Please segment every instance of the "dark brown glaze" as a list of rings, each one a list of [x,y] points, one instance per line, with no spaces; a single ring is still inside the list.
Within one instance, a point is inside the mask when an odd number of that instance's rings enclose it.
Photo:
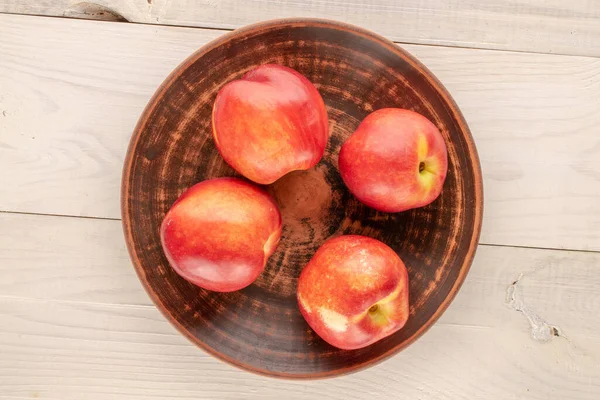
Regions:
[[[272,376],[291,378],[318,378],[343,374],[369,366],[398,352],[424,333],[437,319],[457,293],[470,267],[478,241],[482,216],[483,189],[478,156],[466,122],[449,94],[431,73],[410,55],[389,41],[360,28],[328,21],[303,19],[272,21],[250,26],[230,33],[205,46],[181,64],[161,86],[144,111],[132,137],[124,168],[122,186],[122,212],[125,237],[134,266],[146,290],[163,314],[186,336],[205,351],[227,362],[250,371]],[[196,182],[214,177],[237,175],[217,153],[211,132],[211,108],[219,87],[263,63],[281,64],[295,69],[310,79],[319,90],[328,108],[331,136],[323,160],[312,170],[289,174],[267,188],[280,205],[284,222],[282,239],[277,250],[255,283],[240,291],[231,293],[208,292],[187,282],[171,269],[160,247],[159,227],[166,212],[181,193]],[[394,335],[361,350],[345,351],[331,347],[312,332],[298,310],[295,294],[298,274],[327,237],[342,234],[361,234],[382,240],[396,251],[405,262],[410,276],[410,317],[405,327]],[[363,206],[346,190],[337,170],[337,157],[340,146],[370,112],[385,107],[408,108],[425,115],[440,129],[448,145],[449,169],[442,195],[428,207],[396,214],[381,213]]]

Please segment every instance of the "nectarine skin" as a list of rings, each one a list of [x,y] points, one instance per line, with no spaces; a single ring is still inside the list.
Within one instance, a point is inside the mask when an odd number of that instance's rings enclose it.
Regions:
[[[396,332],[404,326],[409,316],[408,274],[405,265],[397,254],[389,247],[378,240],[358,235],[346,235],[330,239],[321,246],[301,273],[298,283],[297,295],[300,311],[310,326],[320,337],[333,346],[343,349],[355,349],[367,346]]]
[[[388,108],[375,111],[365,118],[354,133],[342,146],[339,155],[339,169],[343,180],[351,192],[363,203],[375,209],[386,212],[399,212],[428,205],[438,197],[442,190],[447,172],[447,151],[445,142],[437,127],[425,117],[415,112],[403,109]]]
[[[281,218],[278,208],[270,196],[261,188],[237,178],[217,178],[198,183],[183,193],[167,213],[161,225],[160,234],[163,250],[170,264],[177,273],[192,283],[209,290],[227,292],[238,290],[251,284],[263,270],[267,259],[273,254],[281,236]]]
[[[306,170],[317,164],[323,155],[329,134],[327,113],[323,100],[314,85],[305,77],[293,69],[278,65],[266,64],[251,70],[242,79],[229,82],[219,92],[215,101],[212,114],[213,136],[217,147],[225,161],[246,178],[261,184],[270,184],[292,170]]]

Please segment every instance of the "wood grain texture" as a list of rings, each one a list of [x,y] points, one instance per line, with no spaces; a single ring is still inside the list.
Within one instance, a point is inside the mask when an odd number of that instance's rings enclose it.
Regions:
[[[0,175],[0,210],[113,218],[119,218],[119,191],[121,167],[129,137],[148,99],[171,70],[196,49],[224,33],[220,31],[5,15],[0,15]],[[598,131],[600,122],[600,59],[407,45],[406,49],[419,58],[441,80],[460,106],[469,124],[478,147],[484,174],[486,219],[483,226],[481,243],[593,250],[600,250],[600,181],[600,151]]]
[[[598,320],[598,254],[590,253],[481,246],[466,283],[448,311],[424,337],[401,354],[367,371],[325,382],[282,382],[245,375],[201,352],[178,335],[151,306],[127,260],[118,221],[0,214],[0,399],[90,399],[293,398],[315,397],[341,399],[375,395],[379,398],[466,399],[490,397],[540,399],[556,398],[596,399],[600,396]],[[118,218],[118,192],[120,168],[129,135],[146,101],[169,71],[191,52],[223,32],[65,21],[0,15],[0,209]],[[540,246],[599,249],[597,116],[600,91],[598,59],[579,57],[560,57],[403,45],[428,65],[449,89],[465,113],[478,144],[486,178],[486,218],[482,241]],[[564,334],[544,344],[531,339],[531,322],[510,306],[509,290],[515,280],[525,306]],[[568,3],[574,11],[581,3]],[[569,142],[573,136],[584,145]]]
[[[120,237],[113,235],[109,228],[120,231],[120,222],[88,219],[0,214],[0,227],[15,231],[15,238],[24,250],[40,247],[41,236],[27,235],[27,231],[59,229],[63,232],[54,249],[43,253],[47,268],[34,251],[25,251],[16,260],[14,244],[0,248],[3,282],[7,276],[18,287],[31,282],[38,290],[19,296],[19,288],[9,292],[6,285],[0,286],[0,393],[8,398],[33,397],[56,399],[140,399],[144,398],[175,399],[287,398],[300,399],[311,395],[331,399],[344,399],[370,395],[385,399],[410,398],[435,399],[512,398],[541,399],[554,398],[596,399],[600,393],[600,325],[594,314],[600,304],[600,275],[595,273],[600,264],[600,254],[592,253],[480,246],[467,280],[455,300],[435,326],[418,341],[398,355],[370,369],[333,380],[310,382],[286,382],[245,374],[205,354],[182,337],[163,318],[140,288],[141,301],[135,306],[129,291],[115,290],[110,298],[96,295],[106,290],[107,284],[98,275],[117,276],[121,286],[140,285],[132,269],[112,261],[127,257]],[[559,328],[564,336],[541,342],[532,339],[530,324],[525,316],[507,306],[507,289],[522,275],[518,285],[525,304],[545,321]],[[97,251],[76,253],[63,250],[69,247],[96,247]],[[85,265],[97,265],[102,253],[109,254],[95,273]],[[75,265],[81,266],[82,273],[69,280]],[[56,276],[63,276],[67,284],[56,286]],[[21,271],[24,265],[39,265],[29,271]],[[82,235],[78,232],[99,232],[95,235]],[[63,264],[52,262],[53,258],[64,260]]]
[[[270,376],[307,379],[339,375],[365,368],[393,355],[416,340],[439,318],[458,291],[469,269],[479,238],[483,209],[483,190],[478,155],[468,128],[459,110],[447,92],[434,76],[412,57],[387,40],[359,28],[325,21],[293,19],[259,24],[233,32],[202,48],[177,68],[161,86],[148,104],[133,134],[125,162],[122,181],[122,214],[125,237],[133,263],[144,286],[158,307],[181,332],[209,353],[242,368]],[[277,64],[293,68],[314,84],[323,98],[329,118],[329,137],[323,158],[314,168],[287,176],[266,189],[274,192],[283,220],[281,241],[258,279],[240,291],[220,293],[204,290],[185,280],[170,267],[162,249],[159,228],[168,210],[182,193],[197,182],[236,174],[217,151],[213,138],[211,118],[217,93],[224,85],[263,64]],[[392,248],[405,263],[409,274],[410,316],[402,330],[366,348],[348,351],[335,348],[321,339],[308,327],[297,306],[296,289],[299,274],[325,240],[337,235],[364,235],[380,240]],[[378,212],[362,204],[351,195],[340,177],[337,166],[339,149],[371,111],[389,107],[405,108],[418,112],[433,122],[444,138],[448,153],[448,171],[441,196],[426,207],[393,214]],[[307,192],[326,199],[316,207],[300,197]],[[298,191],[293,197],[276,195]],[[306,182],[305,192],[297,181]]]
[[[302,399],[313,397],[339,400],[375,396],[382,399],[412,398],[429,399],[484,399],[491,394],[501,398],[520,398],[541,400],[554,397],[572,399],[595,400],[600,392],[598,354],[589,352],[589,348],[597,349],[600,343],[598,336],[580,336],[574,342],[559,338],[544,344],[534,343],[526,336],[519,337],[512,331],[510,319],[516,317],[509,314],[502,328],[438,323],[418,342],[397,356],[373,368],[345,377],[323,381],[294,382],[269,379],[244,373],[212,358],[191,345],[169,325],[155,309],[116,308],[111,306],[59,304],[0,299],[0,322],[6,327],[0,336],[1,368],[0,385],[3,395],[73,400],[88,399],[253,399]]]
[[[293,17],[328,18],[359,25],[400,42],[549,53],[600,56],[600,4],[593,0],[578,0],[567,2],[560,0],[530,0],[518,2],[507,0],[481,2],[477,0],[375,0],[367,2],[360,0],[310,0],[306,1],[288,0],[214,0],[192,1],[152,0],[98,0],[93,3],[103,6],[132,22],[173,25],[232,29],[267,19]],[[0,12],[54,16],[72,15],[77,0],[0,0]],[[75,13],[79,17],[85,17],[85,13]],[[92,11],[89,18],[98,18]]]

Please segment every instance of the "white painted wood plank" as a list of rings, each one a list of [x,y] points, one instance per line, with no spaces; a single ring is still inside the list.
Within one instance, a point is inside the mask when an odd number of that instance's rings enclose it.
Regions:
[[[576,399],[597,399],[600,392],[600,341],[597,318],[587,320],[588,328],[575,329],[563,324],[566,337],[555,337],[545,344],[530,339],[526,320],[518,313],[502,305],[502,290],[483,291],[495,286],[489,276],[482,282],[470,275],[464,289],[441,320],[423,337],[403,352],[378,366],[349,376],[332,380],[309,382],[293,382],[263,378],[241,372],[214,359],[192,346],[167,323],[153,307],[77,303],[0,297],[0,392],[9,396],[72,399],[140,399],[149,397],[163,399],[226,399],[239,398],[250,399],[279,398],[300,399],[309,396],[332,399],[362,398],[374,396],[385,399],[409,398],[432,399],[524,398],[531,399],[563,398]],[[498,304],[491,310],[481,309],[472,315],[469,311],[485,302],[489,296]],[[475,284],[479,286],[477,299],[470,297]],[[568,312],[561,317],[577,321]],[[532,274],[531,283],[538,279]],[[536,289],[535,283],[526,288]]]
[[[130,136],[141,112],[154,91],[171,70],[197,48],[220,35],[218,31],[203,30],[199,36],[197,30],[132,25],[124,29],[118,24],[89,23],[84,21],[55,20],[43,18],[0,15],[0,134],[0,210],[23,211],[120,218],[119,199],[121,168]]]
[[[0,148],[0,210],[113,218],[119,218],[119,192],[122,163],[130,134],[146,102],[166,75],[193,50],[220,35],[222,31],[0,15]],[[482,243],[594,250],[600,250],[600,155],[600,61],[594,58],[477,50],[411,45],[405,47],[427,65],[444,83],[460,105],[472,129],[480,154],[484,174],[485,212]]]
[[[150,305],[151,302],[143,290],[129,259],[123,237],[120,221],[87,219],[0,213],[0,296],[16,296],[61,301],[91,302],[142,305]]]
[[[92,3],[107,7],[132,22],[219,28],[235,28],[266,19],[292,17],[310,17],[334,19],[362,26],[400,42],[566,54],[591,55],[600,56],[600,3],[593,0],[577,0],[566,2],[562,0],[491,1],[467,0],[316,0],[301,1],[295,0],[213,0],[191,1],[151,0],[98,0]],[[81,2],[74,0],[0,0],[0,12],[56,16],[81,15],[90,18],[99,18],[92,7],[87,16],[82,12]]]
[[[119,233],[120,221],[0,213],[0,370],[0,394],[11,396],[70,399],[169,398],[275,398],[284,394],[293,399],[320,394],[326,398],[341,399],[370,394],[383,398],[468,399],[485,397],[538,399],[553,398],[595,399],[600,393],[600,322],[595,316],[600,303],[600,273],[600,254],[596,253],[489,246],[480,246],[467,280],[449,309],[428,333],[403,353],[376,367],[345,378],[316,382],[289,382],[265,379],[242,373],[213,359],[191,345],[167,323],[143,292],[131,266],[127,265],[126,256]],[[560,332],[560,336],[549,335],[547,342],[533,339],[532,327]],[[532,319],[510,306],[516,300]]]

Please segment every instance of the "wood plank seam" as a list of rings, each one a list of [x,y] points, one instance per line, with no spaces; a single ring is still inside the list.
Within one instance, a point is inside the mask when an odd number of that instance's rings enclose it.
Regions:
[[[111,10],[111,13],[105,17],[64,15],[63,16],[0,11],[0,15],[12,15],[31,16],[45,18],[68,18],[94,21],[117,22],[129,23],[137,25],[160,26],[177,28],[196,29],[210,30],[226,32],[230,32],[238,28],[218,27],[203,25],[188,25],[168,23],[170,24],[133,21],[128,20],[116,11]],[[438,44],[434,43],[404,41],[391,39],[392,42],[399,45],[414,45],[434,47],[493,51],[509,53],[542,54],[564,56],[573,56],[578,57],[583,56],[593,58],[600,58],[600,54],[592,54],[586,55],[556,52],[529,50],[511,49],[507,49],[492,47],[479,47],[464,45]]]
[[[25,215],[45,217],[75,218],[78,219],[102,220],[113,221],[121,221],[121,218],[102,217],[61,214],[43,213],[0,210],[0,214],[8,214]],[[586,253],[600,253],[600,250],[574,249],[566,248],[533,246],[490,243],[484,242],[480,240],[479,245],[482,246],[529,249],[537,250],[568,251]]]

